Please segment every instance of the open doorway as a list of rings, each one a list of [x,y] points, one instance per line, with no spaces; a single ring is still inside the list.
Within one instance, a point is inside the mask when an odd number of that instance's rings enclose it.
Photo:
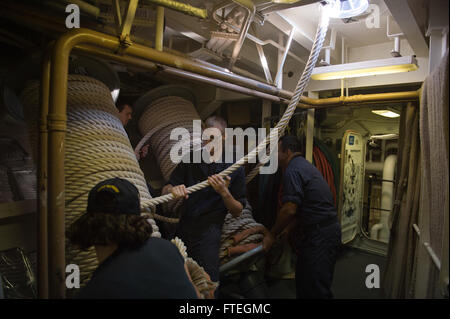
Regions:
[[[389,241],[389,228],[388,223],[393,204],[396,160],[400,117],[402,104],[390,105],[358,105],[341,107],[325,110],[316,135],[333,151],[340,162],[340,171],[338,197],[338,209],[343,231],[343,244],[351,243],[363,239],[378,247],[377,252],[383,255],[387,253],[387,245]]]

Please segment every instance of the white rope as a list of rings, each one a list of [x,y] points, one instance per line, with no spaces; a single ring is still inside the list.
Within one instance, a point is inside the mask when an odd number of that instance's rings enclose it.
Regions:
[[[187,255],[186,247],[181,239],[176,237],[170,241],[178,248],[180,253],[183,257],[187,266],[189,274],[191,278],[193,283],[197,288],[201,295],[203,299],[213,296],[214,290],[218,287],[218,283],[212,282],[209,276],[206,272],[203,267],[199,266],[200,265]]]
[[[202,267],[193,259],[188,257],[186,260],[186,263],[189,273],[194,284],[202,295],[203,299],[209,298],[209,299],[213,298],[213,293],[217,288],[219,284],[218,282],[212,282],[209,275],[206,272],[203,267]]]

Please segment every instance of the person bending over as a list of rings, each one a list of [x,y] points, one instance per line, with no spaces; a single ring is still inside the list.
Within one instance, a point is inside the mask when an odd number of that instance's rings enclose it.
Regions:
[[[297,259],[295,275],[297,298],[311,298],[315,299],[332,298],[331,286],[336,259],[341,245],[341,228],[339,224],[331,190],[319,171],[302,156],[302,143],[294,136],[283,136],[278,145],[278,160],[283,171],[282,182],[282,195],[281,200],[282,206],[277,216],[276,222],[271,231],[271,236],[265,236],[263,244],[264,250],[269,250],[277,236],[283,232],[287,227],[293,225],[290,237],[297,255]]]

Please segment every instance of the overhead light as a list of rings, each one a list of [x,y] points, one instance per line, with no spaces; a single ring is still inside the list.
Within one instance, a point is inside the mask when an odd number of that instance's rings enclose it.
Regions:
[[[374,60],[359,62],[317,67],[312,71],[311,79],[316,80],[329,80],[378,75],[397,73],[404,72],[416,71],[418,67],[417,61],[413,55],[411,56],[399,57],[386,59]]]
[[[369,4],[367,0],[328,0],[329,6],[329,14],[330,18],[336,18],[343,19],[353,17],[360,15],[365,12],[369,8]]]
[[[401,115],[392,110],[388,109],[382,109],[380,110],[372,110],[372,113],[386,117],[391,118],[396,118],[400,116]]]

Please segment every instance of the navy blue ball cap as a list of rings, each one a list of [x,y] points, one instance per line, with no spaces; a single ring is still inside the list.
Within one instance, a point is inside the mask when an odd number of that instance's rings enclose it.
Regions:
[[[135,185],[125,179],[117,178],[114,178],[106,180],[99,183],[89,192],[87,210],[88,213],[102,213],[123,214],[140,215],[141,212],[140,207],[140,201],[139,192]]]

